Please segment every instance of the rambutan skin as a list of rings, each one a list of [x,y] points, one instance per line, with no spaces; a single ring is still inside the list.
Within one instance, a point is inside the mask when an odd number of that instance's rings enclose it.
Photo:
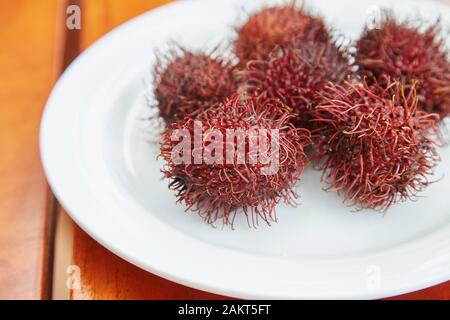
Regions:
[[[404,83],[418,80],[417,92],[419,100],[419,107],[427,112],[440,114],[441,119],[450,114],[450,64],[448,60],[448,51],[445,46],[445,39],[440,34],[440,26],[438,22],[426,28],[422,25],[414,26],[407,23],[397,21],[391,12],[385,12],[385,16],[374,29],[366,28],[356,44],[356,62],[359,66],[361,74],[369,79],[374,76],[379,82],[381,77],[388,76],[397,79]]]
[[[274,48],[288,44],[293,37],[307,41],[311,40],[327,42],[330,37],[326,26],[321,18],[311,16],[301,8],[298,8],[294,4],[278,7],[269,7],[251,16],[245,24],[237,30],[237,39],[235,43],[235,52],[242,66],[251,60],[265,60],[270,54]]]
[[[324,172],[324,179],[329,184],[328,190],[344,192],[344,202],[362,209],[373,209],[385,211],[393,204],[408,199],[414,199],[416,194],[426,188],[430,183],[427,176],[431,174],[439,159],[434,141],[429,134],[429,130],[436,122],[437,115],[418,110],[414,84],[405,89],[400,82],[387,79],[382,87],[378,84],[369,85],[362,81],[346,82],[341,86],[331,84],[323,94],[323,102],[314,109],[315,120],[322,127],[323,137],[317,146],[317,159]],[[410,92],[405,96],[406,91]]]
[[[224,102],[205,112],[196,120],[189,118],[173,124],[165,131],[161,145],[160,157],[165,160],[165,165],[162,171],[165,178],[169,180],[169,188],[175,191],[178,201],[185,204],[188,209],[198,212],[207,223],[213,224],[220,219],[224,225],[233,225],[237,211],[241,209],[246,217],[249,226],[256,226],[261,219],[269,224],[276,220],[275,207],[280,200],[293,205],[298,196],[293,189],[294,185],[299,179],[307,162],[306,156],[303,149],[309,138],[309,131],[302,129],[296,129],[290,122],[290,113],[282,109],[277,102],[254,97],[248,97],[238,94],[228,97]],[[232,163],[227,162],[209,164],[205,163],[195,164],[193,158],[191,164],[176,164],[173,160],[172,153],[177,143],[171,140],[173,130],[186,129],[193,137],[195,122],[201,120],[203,133],[213,129],[220,131],[225,138],[227,130],[242,130],[249,136],[245,141],[245,151],[249,150],[251,141],[256,137],[256,130],[266,129],[269,140],[275,141],[271,129],[278,130],[277,138],[279,147],[277,157],[279,165],[278,169],[275,173],[267,175],[263,173],[264,165],[258,162],[252,163],[247,160],[243,163],[234,158]],[[231,148],[236,151],[238,144],[232,141]],[[224,141],[224,145],[229,145],[231,141]],[[191,148],[195,149],[193,140]],[[198,151],[198,147],[191,156]]]
[[[291,108],[296,115],[295,122],[298,126],[312,129],[309,114],[313,107],[317,104],[321,92],[329,82],[340,83],[353,72],[348,53],[346,48],[338,46],[331,42],[299,41],[293,39],[289,45],[277,49],[268,60],[256,60],[250,61],[245,69],[237,73],[238,81],[245,92],[252,94],[259,94],[266,98],[278,99],[284,104]]]
[[[186,116],[193,117],[207,109],[212,105],[221,101],[236,90],[236,84],[233,74],[233,67],[231,62],[219,57],[215,57],[213,52],[209,54],[203,53],[194,53],[182,48],[172,49],[169,54],[159,56],[156,63],[153,74],[154,82],[154,94],[159,114],[167,124],[184,119]]]

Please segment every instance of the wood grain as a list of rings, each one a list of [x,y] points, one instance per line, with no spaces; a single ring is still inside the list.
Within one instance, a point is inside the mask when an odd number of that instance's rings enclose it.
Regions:
[[[80,271],[72,275],[75,286],[70,292],[71,299],[79,300],[84,299],[219,299],[223,297],[189,288],[163,279],[138,268],[118,257],[100,245],[79,228],[75,226],[74,233],[73,256],[72,263]],[[134,1],[106,0],[91,0],[83,2],[83,23],[81,41],[83,48],[87,47],[106,32],[122,22],[149,9],[168,1],[156,1],[152,0]],[[450,282],[442,285],[394,298],[397,299],[445,299],[449,297]]]
[[[55,48],[56,2],[44,0],[0,1],[0,41],[2,48],[0,52],[0,106],[1,110],[0,125],[0,174],[1,178],[0,195],[0,299],[36,299],[48,297],[48,274],[49,242],[51,230],[47,207],[47,186],[40,163],[38,148],[38,135],[41,112],[53,83],[53,68]]]

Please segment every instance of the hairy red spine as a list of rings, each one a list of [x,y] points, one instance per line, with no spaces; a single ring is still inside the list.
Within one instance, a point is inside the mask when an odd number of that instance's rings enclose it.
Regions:
[[[160,116],[164,119],[167,124],[184,119],[184,117],[194,117],[216,103],[221,101],[236,90],[236,85],[233,74],[233,67],[230,61],[215,56],[215,51],[209,54],[201,53],[194,53],[182,48],[174,48],[168,54],[158,56],[154,71],[154,94]]]
[[[320,17],[315,17],[307,13],[303,8],[298,8],[294,4],[290,5],[277,7],[269,7],[249,17],[248,21],[236,31],[238,36],[235,45],[235,52],[240,61],[241,65],[245,65],[249,60],[258,60],[267,58],[276,46],[282,46],[288,44],[293,37],[308,41],[328,41],[330,37],[326,25]]]
[[[250,226],[255,226],[262,220],[269,224],[276,220],[275,207],[280,200],[293,205],[298,196],[293,188],[295,183],[299,180],[307,161],[303,148],[309,139],[309,131],[302,129],[296,129],[290,122],[291,114],[287,112],[274,101],[267,100],[256,97],[247,97],[237,94],[227,99],[219,105],[203,113],[198,119],[202,121],[203,132],[213,129],[219,130],[225,137],[227,129],[235,129],[242,130],[247,133],[259,129],[268,129],[268,138],[272,140],[270,129],[277,129],[279,150],[278,155],[279,167],[277,173],[270,175],[262,175],[262,163],[251,164],[247,161],[242,164],[237,162],[231,163],[195,164],[192,157],[192,164],[175,164],[172,158],[172,152],[177,142],[171,140],[172,130],[185,129],[192,135],[194,134],[194,119],[188,118],[181,122],[175,123],[164,132],[160,155],[165,161],[163,172],[164,177],[169,180],[169,188],[175,191],[178,201],[184,203],[188,209],[198,212],[206,222],[212,224],[220,219],[224,225],[233,225],[237,211],[242,210]],[[245,140],[245,149],[249,149],[250,138]],[[224,145],[231,142],[224,140]],[[195,148],[193,140],[191,147]]]
[[[415,81],[419,82],[416,89],[420,108],[428,112],[439,114],[441,119],[450,114],[450,64],[448,58],[448,51],[445,44],[445,38],[441,36],[440,22],[437,22],[425,28],[423,21],[415,26],[406,22],[400,22],[394,18],[392,12],[386,11],[382,20],[372,29],[366,28],[356,45],[357,50],[355,58],[361,73],[369,79],[373,77],[379,81],[388,76],[395,78],[404,83]]]
[[[254,60],[249,62],[246,69],[238,72],[238,80],[245,92],[259,94],[267,98],[279,99],[283,103],[291,108],[296,115],[295,121],[298,126],[311,128],[309,113],[317,103],[321,92],[329,82],[340,83],[352,72],[352,66],[349,59],[349,55],[346,49],[338,46],[331,42],[321,42],[311,41],[305,42],[292,39],[291,44],[278,48],[268,60]]]
[[[437,116],[417,109],[418,100],[414,83],[406,88],[399,82],[386,79],[383,85],[374,84],[370,85],[360,81],[347,82],[343,85],[330,85],[323,95],[323,102],[314,109],[315,120],[322,128],[324,136],[317,146],[317,157],[324,172],[324,178],[329,185],[328,190],[343,192],[345,201],[358,207],[385,210],[395,203],[408,199],[413,199],[417,193],[425,189],[430,183],[428,177],[439,160],[434,142],[429,135],[430,127],[435,126]]]

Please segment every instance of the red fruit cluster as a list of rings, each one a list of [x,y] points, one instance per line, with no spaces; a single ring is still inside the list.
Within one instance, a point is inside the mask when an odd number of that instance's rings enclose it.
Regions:
[[[330,85],[323,95],[323,101],[314,111],[316,120],[323,128],[324,138],[318,145],[318,157],[324,171],[324,177],[329,185],[329,190],[343,192],[346,202],[360,207],[383,210],[400,201],[413,198],[417,192],[421,191],[430,183],[427,177],[432,171],[439,159],[433,141],[428,134],[429,128],[434,126],[437,116],[417,109],[418,101],[414,84],[404,87],[400,82],[385,79],[384,85],[375,84],[371,85],[360,81],[347,82],[343,85]]]
[[[357,43],[356,61],[359,66],[363,75],[377,79],[386,76],[398,79],[404,83],[415,80],[419,81],[417,91],[420,108],[431,113],[438,113],[441,119],[450,114],[450,64],[448,60],[448,52],[445,47],[445,39],[440,36],[440,25],[436,23],[426,28],[422,25],[413,26],[405,22],[399,22],[394,18],[392,13],[386,12],[383,20],[373,29],[366,28],[363,34]]]
[[[349,61],[349,55],[347,51],[331,42],[323,42],[291,40],[290,44],[277,49],[269,59],[261,60],[254,60],[249,62],[246,69],[238,74],[246,92],[259,94],[264,97],[278,99],[291,108],[296,115],[296,126],[311,128],[309,113],[316,104],[322,91],[329,82],[340,83],[352,72],[352,67]]]
[[[230,62],[220,57],[213,57],[214,53],[209,54],[199,53],[193,53],[185,49],[180,48],[172,50],[168,55],[163,56],[159,56],[154,71],[154,92],[160,116],[164,119],[167,124],[184,119],[186,117],[194,117],[216,103],[220,102],[236,90],[236,86],[233,75],[233,68]]]
[[[267,8],[251,16],[245,24],[237,30],[238,36],[235,45],[235,52],[242,65],[245,65],[248,61],[266,59],[275,47],[289,44],[292,38],[298,38],[304,40],[323,41],[325,42],[329,40],[329,33],[322,19],[318,17],[314,17],[310,15],[302,9],[293,4],[287,6]]]
[[[160,155],[166,162],[163,172],[178,200],[212,224],[218,220],[232,226],[237,212],[241,209],[252,227],[263,221],[275,221],[275,207],[281,200],[293,204],[298,196],[293,190],[308,160],[303,149],[314,143],[314,152],[329,190],[343,193],[345,202],[363,209],[387,210],[394,203],[411,199],[430,184],[429,177],[439,160],[436,149],[439,120],[450,114],[450,65],[446,48],[437,23],[427,27],[398,22],[388,11],[375,28],[366,28],[356,44],[355,54],[332,38],[322,19],[311,15],[294,4],[267,8],[249,17],[248,21],[238,29],[234,49],[240,64],[236,66],[215,54],[193,53],[180,48],[158,59],[154,72],[154,88],[160,114],[167,124],[162,141]],[[254,161],[253,147],[261,137],[261,129],[268,141],[277,141],[278,150],[272,153],[279,165],[273,174],[262,174],[269,164]],[[180,130],[190,137],[188,144],[191,148],[186,152],[179,149],[179,139],[171,139]],[[236,137],[228,142],[227,133],[232,129],[245,134],[243,140]],[[214,162],[196,158],[214,149]],[[202,137],[199,146],[195,141],[199,129]],[[247,152],[243,162],[238,154],[243,150]],[[216,151],[216,138],[224,148]],[[355,72],[355,62],[360,68]],[[230,149],[233,156],[229,162]],[[186,162],[177,162],[180,157]]]
[[[225,138],[228,129],[241,130],[246,134],[244,142],[224,141],[224,151],[231,147],[238,154],[236,148],[244,143],[244,150],[250,151],[250,143],[258,142],[257,130],[266,129],[268,141],[275,142],[271,129],[277,129],[279,150],[276,155],[279,165],[278,170],[266,176],[262,171],[267,165],[258,161],[254,163],[248,160],[243,163],[234,158],[232,162],[226,161],[195,164],[194,154],[202,150],[195,149],[194,141],[191,141],[193,152],[187,156],[191,157],[191,164],[176,164],[173,159],[174,149],[179,142],[172,140],[172,132],[177,129],[182,129],[194,136],[194,119],[188,117],[183,121],[172,124],[171,128],[164,133],[160,155],[166,162],[163,172],[165,178],[170,180],[169,188],[175,191],[179,202],[183,203],[190,209],[197,212],[210,224],[219,219],[225,224],[233,225],[237,210],[242,209],[250,226],[256,226],[260,220],[267,222],[275,221],[275,207],[280,200],[293,204],[298,196],[292,188],[298,180],[306,164],[306,158],[303,148],[309,138],[307,131],[295,128],[290,122],[291,114],[276,102],[255,97],[246,97],[236,94],[227,99],[220,105],[203,113],[198,119],[202,124],[202,133],[206,134],[211,129],[219,130]],[[207,150],[209,143],[203,140],[202,149]],[[222,160],[228,156],[223,154]]]

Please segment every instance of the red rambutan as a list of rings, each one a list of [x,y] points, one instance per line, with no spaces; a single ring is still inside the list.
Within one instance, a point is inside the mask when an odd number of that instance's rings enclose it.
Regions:
[[[340,83],[353,71],[349,59],[349,55],[345,48],[338,46],[331,42],[319,42],[311,41],[305,42],[293,40],[290,44],[279,48],[273,53],[270,59],[264,60],[254,60],[249,62],[246,69],[238,73],[238,79],[244,91],[259,94],[267,98],[278,99],[290,108],[296,114],[295,123],[300,127],[312,128],[309,122],[309,113],[316,104],[321,92],[329,82]]]
[[[352,83],[346,81],[343,85],[330,85],[323,95],[323,102],[314,109],[315,120],[322,128],[323,138],[317,146],[318,160],[324,171],[324,178],[329,185],[328,190],[344,192],[345,203],[354,204],[363,209],[367,208],[385,210],[395,203],[414,198],[417,192],[421,191],[430,183],[427,177],[433,170],[439,159],[434,142],[428,135],[429,130],[436,122],[437,115],[427,113],[417,108],[418,100],[414,84],[406,88],[398,81],[386,79],[383,86],[356,81]]]
[[[422,25],[414,26],[406,22],[400,22],[394,18],[392,12],[385,11],[383,19],[372,29],[366,27],[361,37],[357,42],[356,62],[359,66],[362,74],[368,78],[375,77],[380,81],[380,77],[388,76],[398,79],[403,83],[407,83],[418,80],[417,92],[419,100],[419,107],[427,112],[440,114],[441,119],[450,114],[450,64],[448,60],[448,51],[445,46],[445,38],[442,37],[439,22],[427,27]]]
[[[249,224],[255,226],[260,219],[268,223],[276,220],[275,207],[281,199],[290,204],[294,204],[298,194],[292,189],[300,176],[307,161],[303,148],[309,138],[309,132],[304,129],[297,129],[289,121],[292,115],[281,107],[278,102],[235,94],[228,98],[224,102],[205,112],[196,119],[188,118],[173,124],[164,132],[160,155],[166,162],[162,171],[165,178],[170,180],[169,188],[175,191],[178,201],[185,204],[189,210],[197,211],[210,224],[221,218],[224,225],[233,225],[237,210],[242,209]],[[180,135],[190,150],[179,151]],[[195,140],[195,134],[201,135],[200,142]],[[271,145],[264,153],[264,145]],[[183,161],[176,160],[177,157],[183,157]],[[219,148],[212,151],[213,146]],[[179,135],[175,140],[174,135]]]
[[[219,57],[214,56],[214,50],[211,54],[201,53],[194,53],[182,48],[171,49],[169,54],[158,57],[154,70],[154,94],[159,112],[159,115],[164,119],[167,124],[181,120],[186,116],[193,117],[207,109],[212,105],[221,101],[236,90],[236,86],[233,74],[233,68],[231,62]]]
[[[324,41],[325,42],[329,40],[329,34],[324,22],[321,18],[311,16],[301,8],[296,7],[294,3],[293,4],[279,7],[273,7],[267,8],[251,16],[245,24],[237,30],[237,39],[235,43],[235,51],[241,65],[245,65],[248,61],[266,59],[276,46],[282,46],[288,44],[293,37],[304,40]]]

